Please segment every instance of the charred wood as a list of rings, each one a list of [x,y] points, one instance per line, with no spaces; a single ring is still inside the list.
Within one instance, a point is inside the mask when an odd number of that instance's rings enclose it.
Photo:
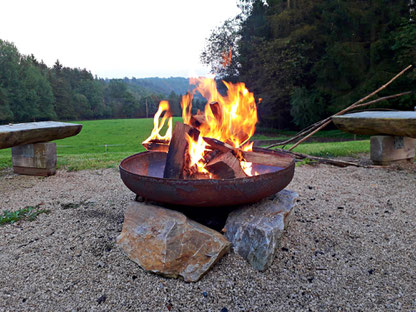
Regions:
[[[203,139],[209,146],[212,150],[218,150],[224,153],[235,150],[234,149],[234,147],[228,144],[213,138],[211,138],[203,137]]]
[[[165,165],[164,174],[164,178],[169,178],[184,179],[184,173],[185,165],[188,160],[186,156],[187,155],[188,145],[187,135],[195,139],[199,136],[199,131],[191,126],[178,122],[175,125],[170,143]]]
[[[206,123],[205,114],[202,112],[198,111],[198,113],[194,115],[191,116],[190,121],[190,125],[193,127],[198,129],[202,124]]]
[[[223,120],[223,116],[221,108],[218,102],[211,102],[209,105],[211,111],[213,115],[219,124],[221,125]]]
[[[222,153],[215,157],[207,164],[206,168],[215,178],[220,179],[229,179],[246,177],[246,175],[241,167],[240,162],[231,151],[225,152],[227,153]]]
[[[169,147],[169,141],[158,140],[154,139],[156,140],[151,140],[147,142],[142,143],[142,144],[146,149],[148,151],[163,152],[168,153]]]

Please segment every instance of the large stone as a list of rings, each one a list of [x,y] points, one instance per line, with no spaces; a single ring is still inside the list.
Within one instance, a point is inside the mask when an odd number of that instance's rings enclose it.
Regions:
[[[232,243],[234,251],[238,253],[250,263],[252,267],[260,271],[266,270],[272,263],[276,252],[280,245],[280,242],[283,231],[287,228],[290,214],[294,206],[295,200],[299,195],[295,192],[287,190],[282,191],[255,204],[243,207],[230,213],[226,222],[225,228],[226,232],[225,234],[228,240]]]
[[[411,138],[407,137],[391,136],[371,136],[370,145],[370,157],[374,164],[381,165],[388,165],[394,162],[401,161],[405,160],[413,162],[415,155],[415,151],[416,139]]]
[[[15,124],[5,125],[0,126],[0,149],[7,148],[19,145],[36,143],[47,142],[76,135],[81,131],[83,125],[69,123],[49,121],[43,122],[35,122]]]
[[[126,212],[122,231],[118,238],[118,242],[129,258],[140,265],[144,270],[175,278],[181,276],[186,282],[196,282],[229,250],[231,244],[220,233],[189,219],[180,212],[145,203],[132,202]]]

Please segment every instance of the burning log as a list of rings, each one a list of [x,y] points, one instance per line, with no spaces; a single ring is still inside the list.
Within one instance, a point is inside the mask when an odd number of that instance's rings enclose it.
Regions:
[[[196,172],[189,177],[190,179],[195,180],[208,180],[210,179],[210,175],[206,173],[198,172]]]
[[[262,153],[253,151],[244,151],[238,150],[240,151],[242,156],[245,161],[257,164],[270,166],[281,167],[285,167],[289,166],[292,160],[290,158],[282,157],[272,157],[266,153]]]
[[[203,137],[203,140],[209,145],[212,150],[218,150],[224,153],[235,150],[234,149],[234,147],[228,144],[213,138],[211,138]]]
[[[222,153],[218,150],[211,150],[213,151],[209,151],[205,153],[204,158],[205,162],[208,163],[212,160],[219,154]]]
[[[211,102],[209,106],[211,110],[212,113],[216,119],[218,123],[218,124],[222,124],[223,118],[223,117],[222,113],[221,108],[218,102]]]
[[[207,123],[206,116],[205,118],[205,113],[198,110],[197,114],[193,115],[190,117],[189,124],[193,127],[198,129],[203,125]],[[219,126],[222,122],[223,118],[221,108],[218,102],[213,102],[208,105],[210,109],[212,114],[216,120]]]
[[[220,154],[208,163],[206,167],[208,171],[212,174],[217,178],[222,179],[227,179],[247,177],[247,176],[241,167],[240,162],[230,150],[228,152]]]
[[[142,144],[146,149],[148,151],[155,151],[168,153],[169,147],[169,141],[166,141],[154,139],[147,142],[142,143]]]
[[[188,146],[187,135],[195,139],[199,136],[199,131],[191,126],[178,122],[175,125],[170,143],[165,165],[164,174],[164,178],[172,178],[183,179],[184,175],[184,171],[186,160],[187,150]]]
[[[254,132],[257,115],[256,105],[254,97],[245,87],[243,83],[233,84],[227,84],[228,92],[225,98],[217,91],[215,79],[197,79],[197,85],[196,90],[210,99],[203,112],[199,111],[192,116],[192,93],[188,94],[182,98],[181,104],[184,123],[177,123],[172,131],[172,118],[168,101],[162,101],[157,112],[154,117],[154,127],[150,136],[143,144],[148,151],[165,152],[167,155],[163,177],[174,179],[196,179],[217,178],[221,179],[245,177],[247,175],[257,174],[252,168],[251,163],[242,157],[242,150],[247,150],[249,146],[242,146]],[[165,135],[159,134],[165,125],[168,120],[168,125]]]
[[[206,122],[205,115],[203,112],[201,112],[198,110],[197,114],[191,116],[190,121],[190,125],[193,127],[198,129],[200,126]]]

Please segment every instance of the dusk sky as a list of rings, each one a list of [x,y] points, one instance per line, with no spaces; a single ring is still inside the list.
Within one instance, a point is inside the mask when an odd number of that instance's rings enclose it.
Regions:
[[[213,28],[221,25],[224,20],[234,17],[239,11],[236,5],[236,0],[156,0],[152,1],[128,0],[112,1],[82,0],[63,1],[43,0],[34,1],[25,0],[21,1],[5,1],[1,3],[0,39],[13,42],[22,54],[34,54],[38,60],[43,60],[48,66],[52,66],[58,58],[64,66],[86,68],[99,77],[107,78],[140,77],[200,76],[209,74],[209,69],[200,63],[200,54]]]

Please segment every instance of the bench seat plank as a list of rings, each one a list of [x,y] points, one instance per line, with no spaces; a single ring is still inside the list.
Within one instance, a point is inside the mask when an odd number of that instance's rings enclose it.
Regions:
[[[384,135],[401,136],[413,138],[416,138],[416,111],[369,111],[365,112],[354,113],[331,117],[333,122],[340,130],[352,133],[366,135]]]
[[[5,125],[0,125],[0,149],[7,148],[24,144],[29,144],[47,142],[76,135],[82,130],[82,124],[76,124],[51,121],[46,121],[44,122],[35,122],[15,124]]]

